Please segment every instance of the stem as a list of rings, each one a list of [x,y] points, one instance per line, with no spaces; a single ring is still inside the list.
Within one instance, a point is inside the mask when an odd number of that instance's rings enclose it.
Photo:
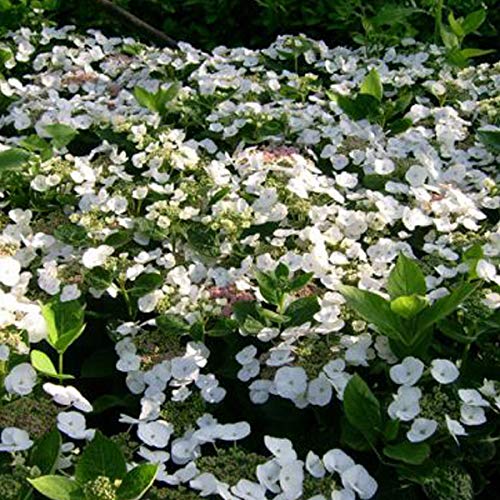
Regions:
[[[63,378],[62,376],[64,372],[63,371],[63,353],[59,353],[59,361],[58,363],[60,385],[61,384],[63,383]]]
[[[177,42],[163,32],[155,28],[123,8],[116,5],[111,0],[96,0],[96,3],[101,5],[105,9],[109,10],[112,15],[123,19],[138,28],[148,33],[156,38],[164,44],[164,45],[174,49],[179,47],[178,46]]]
[[[443,1],[444,0],[437,0],[434,16],[435,18],[435,44],[439,44],[441,40],[442,21]]]

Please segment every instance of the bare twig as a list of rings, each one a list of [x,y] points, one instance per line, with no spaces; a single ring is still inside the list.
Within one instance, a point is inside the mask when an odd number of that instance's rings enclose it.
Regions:
[[[100,4],[104,8],[127,21],[131,24],[151,34],[163,44],[171,48],[177,48],[178,46],[176,41],[161,31],[155,28],[121,7],[118,6],[109,0],[96,0],[96,3]]]

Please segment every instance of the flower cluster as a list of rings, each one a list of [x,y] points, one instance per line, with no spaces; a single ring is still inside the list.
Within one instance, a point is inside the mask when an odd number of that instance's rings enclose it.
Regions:
[[[128,471],[147,463],[157,466],[150,498],[220,497],[229,500],[346,500],[371,498],[390,484],[394,495],[426,495],[432,498],[459,498],[453,483],[468,498],[491,480],[487,464],[495,457],[500,407],[498,324],[500,305],[500,201],[498,161],[498,108],[491,103],[500,90],[500,64],[483,64],[461,69],[449,65],[441,48],[409,40],[378,55],[285,35],[263,50],[220,47],[207,54],[182,42],[177,49],[159,49],[92,31],[82,35],[67,27],[13,32],[0,42],[0,451],[11,453],[15,464],[0,464],[0,489],[25,487],[11,471],[20,462],[37,472],[33,447],[59,443],[52,470],[77,477],[80,450],[100,440],[100,431],[124,435]],[[116,498],[126,466],[117,476],[95,473],[77,486],[88,498]],[[470,457],[472,447],[484,448],[484,460]]]

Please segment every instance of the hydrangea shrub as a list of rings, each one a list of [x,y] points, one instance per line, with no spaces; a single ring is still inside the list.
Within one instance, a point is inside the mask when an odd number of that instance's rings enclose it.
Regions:
[[[127,38],[108,38],[93,30],[81,36],[69,28],[11,32],[0,44],[0,429],[0,490],[3,498],[100,499],[113,500],[214,498],[256,500],[395,498],[410,493],[416,498],[476,498],[491,487],[498,456],[500,258],[498,169],[500,65],[482,64],[460,69],[450,65],[444,49],[407,39],[375,59],[362,49],[334,48],[303,37],[281,37],[264,50],[218,48],[209,54],[182,43],[178,50],[150,48]]]

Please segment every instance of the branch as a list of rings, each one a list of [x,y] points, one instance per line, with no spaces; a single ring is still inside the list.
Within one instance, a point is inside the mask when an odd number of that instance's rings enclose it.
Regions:
[[[149,33],[164,44],[166,46],[172,48],[178,48],[177,42],[161,31],[155,28],[121,7],[117,6],[111,0],[96,0],[96,3],[100,4],[104,8],[127,21],[138,28]]]

